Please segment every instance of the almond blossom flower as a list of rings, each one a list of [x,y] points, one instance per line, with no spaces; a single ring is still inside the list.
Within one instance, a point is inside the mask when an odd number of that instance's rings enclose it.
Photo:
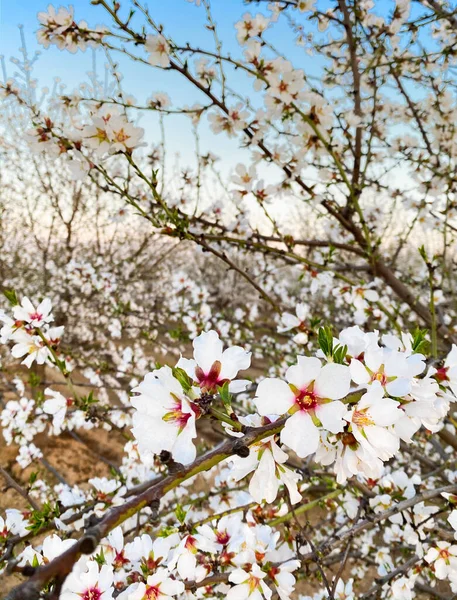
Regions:
[[[115,479],[109,479],[105,477],[102,478],[96,477],[88,480],[88,483],[92,485],[95,489],[95,498],[101,503],[96,505],[96,509],[100,507],[101,511],[106,504],[114,505],[120,504],[124,501],[122,497],[126,490],[125,486],[121,485],[119,481]]]
[[[212,131],[217,134],[223,131],[230,137],[234,137],[237,132],[241,131],[247,127],[247,120],[249,113],[243,109],[243,103],[239,103],[234,107],[229,109],[228,114],[223,113],[219,110],[209,113],[208,118],[209,119]]]
[[[338,293],[343,293],[344,300],[349,304],[354,306],[356,310],[354,317],[354,321],[359,324],[365,323],[366,319],[365,311],[370,308],[370,303],[376,303],[379,299],[379,294],[374,290],[369,288],[376,284],[374,283],[365,287],[355,286],[344,288]]]
[[[99,43],[107,32],[106,28],[98,26],[93,30],[89,30],[87,23],[81,20],[77,25],[74,20],[73,8],[67,9],[61,6],[56,13],[54,6],[49,5],[48,12],[42,12],[38,13],[38,18],[42,26],[37,33],[37,41],[47,49],[52,43],[60,49],[65,49],[70,52],[74,53],[79,49],[84,51],[87,46],[94,46]]]
[[[70,548],[77,540],[70,539],[62,540],[57,534],[51,534],[44,539],[41,548],[39,552],[35,551],[30,545],[19,555],[20,560],[19,565],[23,566],[28,563],[32,566],[36,560],[40,564],[46,564]]]
[[[37,17],[42,27],[37,33],[38,42],[42,44],[46,49],[51,43],[55,43],[53,37],[61,36],[65,31],[71,27],[74,21],[74,14],[72,6],[69,10],[63,7],[59,7],[58,12],[52,5],[48,5],[48,12],[43,11],[38,13]],[[58,46],[63,47],[62,43]]]
[[[447,356],[442,367],[438,369],[434,372],[434,377],[439,383],[452,391],[452,395],[449,395],[453,401],[457,396],[457,346],[453,343],[451,350]]]
[[[159,537],[154,540],[147,534],[134,538],[132,542],[125,544],[124,555],[132,564],[135,570],[139,570],[142,564],[148,571],[154,570],[160,565],[164,566],[168,559],[171,549],[178,544],[179,540],[178,534],[173,534],[165,538]]]
[[[125,116],[120,114],[117,109],[107,108],[103,108],[99,114],[92,116],[92,123],[84,126],[82,132],[82,136],[85,144],[90,148],[95,150],[100,156],[106,153],[129,152],[140,146],[144,133],[144,129],[136,126],[129,122]]]
[[[62,592],[60,596],[60,600],[111,600],[113,597],[113,572],[111,566],[103,565],[100,570],[98,564],[94,561],[89,561],[85,564],[78,563],[65,581]]]
[[[290,69],[289,71],[280,73],[274,73],[269,76],[268,79],[270,86],[267,91],[268,94],[278,99],[285,104],[289,104],[296,100],[298,94],[303,87],[305,82],[303,71]]]
[[[241,187],[243,192],[246,193],[251,191],[253,186],[254,181],[257,177],[256,170],[254,165],[251,165],[247,170],[246,166],[239,162],[235,168],[235,173],[232,177],[232,182]]]
[[[412,379],[411,392],[402,403],[401,407],[402,411],[402,418],[397,421],[394,425],[395,433],[404,441],[408,443],[412,443],[412,437],[421,426],[433,432],[438,431],[442,425],[442,420],[449,410],[449,400],[444,396],[438,395],[440,392],[439,385],[433,377],[434,369],[430,368],[425,377],[421,379]]]
[[[260,13],[254,16],[249,13],[245,13],[240,21],[235,24],[235,28],[237,29],[237,38],[239,43],[242,44],[246,43],[250,39],[259,36],[268,28],[269,21],[265,16]]]
[[[227,600],[262,600],[262,598],[269,600],[273,593],[263,580],[267,575],[257,564],[253,564],[251,570],[248,572],[242,569],[237,569],[230,573],[228,581],[237,584],[230,589],[226,595]]]
[[[254,471],[249,484],[249,492],[254,500],[259,503],[265,502],[272,503],[276,499],[279,488],[281,484],[285,485],[289,491],[290,499],[293,505],[301,500],[301,495],[296,487],[301,476],[284,465],[289,457],[278,445],[272,435],[258,443],[250,446],[249,455],[245,458],[235,456],[230,458],[232,465],[231,474],[235,481],[239,481]],[[261,426],[260,419],[256,423],[254,419],[240,418],[241,422],[254,426]]]
[[[146,583],[142,582],[132,584],[123,593],[118,596],[118,600],[170,600],[170,597],[179,595],[183,593],[185,589],[184,584],[170,576],[170,572],[166,569],[161,567],[152,575],[148,576]]]
[[[124,545],[124,537],[121,526],[118,526],[109,533],[107,537],[101,542],[101,546],[106,564],[110,564],[116,572],[117,571],[123,569],[130,563],[129,559],[125,556]]]
[[[26,296],[21,300],[21,304],[13,307],[13,315],[16,321],[26,322],[31,328],[39,328],[48,323],[54,320],[54,318],[51,312],[52,308],[51,300],[49,298],[45,298],[36,308]]]
[[[396,423],[402,417],[402,413],[399,409],[399,403],[385,396],[380,382],[374,382],[368,391],[362,397],[352,410],[348,420],[351,425],[352,434],[359,443],[369,451],[373,451],[383,461],[387,460],[393,456],[399,447],[399,437],[386,428]]]
[[[13,337],[14,345],[11,350],[11,353],[14,358],[21,358],[25,355],[25,359],[21,363],[25,364],[29,369],[35,360],[39,366],[45,363],[52,357],[49,348],[44,344],[42,339],[38,336],[31,336],[24,330],[18,330]]]
[[[239,567],[241,567],[249,563],[258,563],[264,561],[269,562],[271,556],[274,552],[281,532],[273,530],[269,525],[257,525],[253,526],[251,522],[250,524],[244,524],[237,539],[234,539],[229,548],[234,554],[233,563]]]
[[[213,535],[206,536],[206,528],[200,528],[200,532],[185,536],[174,550],[172,558],[168,565],[171,570],[176,569],[180,577],[185,580],[189,580],[202,581],[211,569],[210,565],[198,564],[197,559],[197,554],[199,550],[216,554],[223,547],[217,541]]]
[[[60,393],[49,388],[45,388],[45,395],[52,397],[48,399],[43,403],[42,408],[44,412],[53,416],[52,426],[56,435],[60,433],[65,419],[67,408],[71,403],[71,399],[67,399]]]
[[[233,560],[236,554],[236,550],[241,536],[242,538],[242,524],[238,515],[226,515],[221,518],[213,522],[212,526],[205,524],[197,527],[197,534],[199,538],[197,542],[199,549],[208,551],[214,553],[214,549],[216,549],[218,560],[221,565],[226,565],[233,564]],[[207,539],[207,544],[201,541]]]
[[[282,324],[278,328],[278,332],[285,332],[295,328],[298,328],[302,326],[310,315],[309,305],[304,303],[300,303],[296,305],[296,315],[286,312],[281,315],[281,320]]]
[[[199,81],[209,87],[217,75],[217,70],[215,65],[210,63],[208,59],[203,57],[201,57],[195,61],[195,71],[197,75]]]
[[[245,380],[234,380],[238,372],[249,368],[251,361],[251,353],[246,351],[241,346],[233,346],[223,350],[223,344],[217,332],[209,331],[201,334],[193,340],[194,354],[194,359],[186,359],[181,357],[176,366],[181,368],[188,374],[190,378],[198,384],[203,393],[215,393],[218,387],[228,383],[230,391],[234,393],[243,391],[249,382]]]
[[[17,455],[16,460],[20,466],[24,469],[28,467],[35,459],[40,459],[43,455],[42,451],[34,444],[32,443],[20,447],[18,457]]]
[[[131,391],[140,393],[130,399],[136,411],[133,415],[133,426],[132,431],[138,442],[138,450],[142,459],[148,463],[153,464],[154,456],[164,450],[171,452],[176,461],[187,464],[193,461],[196,455],[196,448],[192,441],[196,436],[195,422],[197,409],[184,394],[180,383],[173,375],[170,367],[166,366],[147,374],[142,382]]]
[[[321,427],[333,433],[343,432],[344,426],[343,417],[346,413],[346,406],[338,400],[349,393],[351,379],[349,368],[341,364],[329,363],[322,367],[319,358],[298,356],[296,365],[289,367],[286,373],[287,382],[276,378],[269,378],[260,382],[257,389],[255,403],[260,416],[291,414],[281,433],[281,441],[303,458],[315,452],[319,444],[319,428]]]
[[[345,585],[344,580],[340,578],[337,583],[334,596],[335,600],[355,600],[355,595],[353,589],[353,579],[348,580],[348,581]]]
[[[454,536],[455,539],[457,539],[457,509],[453,509],[455,510],[452,510],[447,520],[449,520],[448,521],[455,531]]]
[[[146,38],[145,49],[149,54],[148,61],[151,65],[165,68],[170,65],[169,52],[170,54],[170,47],[167,41],[163,35],[148,35]]]
[[[339,344],[342,346],[347,346],[347,354],[351,357],[358,358],[362,356],[367,348],[372,345],[376,347],[378,343],[379,335],[378,331],[365,333],[359,326],[356,325],[351,327],[346,328],[341,331],[339,337],[334,345]]]
[[[445,579],[453,572],[457,572],[457,545],[451,545],[450,543],[442,541],[443,542],[437,542],[435,546],[429,549],[424,558],[429,564],[433,565],[435,576],[440,580]]]
[[[110,153],[121,152],[130,152],[134,149],[142,145],[141,141],[144,135],[144,129],[140,127],[135,126],[127,120],[125,116],[119,115],[114,115],[109,121],[109,125],[108,129],[110,142]]]
[[[299,560],[289,560],[277,566],[271,566],[268,571],[268,574],[272,581],[281,600],[289,600],[291,595],[294,591],[296,580],[292,573],[300,567],[301,563]],[[335,595],[335,599],[339,598]]]
[[[300,12],[304,12],[308,11],[312,9],[315,2],[315,0],[298,0],[297,3],[296,7],[299,11]]]
[[[369,346],[364,353],[363,361],[356,359],[352,359],[350,364],[351,376],[354,382],[360,385],[371,385],[374,381],[378,381],[389,395],[396,397],[402,397],[407,395],[411,389],[411,384],[413,377],[421,373],[425,369],[424,356],[420,354],[413,354],[409,355],[404,352],[393,351],[373,346]]]
[[[376,479],[381,476],[383,469],[383,463],[368,444],[362,447],[351,431],[346,427],[344,431],[335,436],[327,434],[327,432],[321,432],[321,442],[316,452],[315,461],[324,466],[334,464],[334,470],[338,484],[344,484],[351,476],[362,474],[369,478]]]
[[[306,322],[310,315],[309,305],[300,302],[296,307],[296,315],[286,312],[281,315],[281,323],[276,330],[280,333],[286,332],[296,328],[298,332],[293,339],[295,343],[302,344],[306,344],[308,341],[308,336],[306,332]]]
[[[26,519],[20,511],[16,509],[7,509],[5,512],[6,517],[4,520],[0,515],[0,540],[5,539],[12,535],[24,536],[30,533],[28,526],[30,526],[30,522]]]

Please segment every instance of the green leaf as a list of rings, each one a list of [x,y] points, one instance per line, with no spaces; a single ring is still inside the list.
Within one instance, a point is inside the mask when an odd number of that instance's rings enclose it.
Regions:
[[[34,568],[38,568],[40,565],[37,555],[34,555],[33,558],[31,566]]]
[[[52,522],[55,518],[60,516],[59,506],[56,503],[53,507],[50,503],[45,503],[40,511],[33,511],[28,518],[30,523],[30,525],[26,528],[35,534]]]
[[[105,564],[106,562],[105,556],[104,555],[103,548],[101,548],[100,553],[94,556],[94,558],[98,565],[101,566]]]
[[[348,349],[346,345],[342,346],[338,344],[333,350],[333,361],[338,364],[344,364],[346,359],[347,351]]]
[[[418,252],[425,262],[428,262],[428,259],[424,245],[423,245],[418,248]]]
[[[19,302],[17,298],[16,291],[13,289],[6,289],[2,291],[5,297],[6,297],[12,307],[13,306],[19,305]]]
[[[331,328],[327,326],[319,327],[318,334],[318,343],[320,348],[325,356],[329,358],[333,356],[333,336]]]
[[[187,393],[192,387],[192,381],[185,371],[181,368],[175,366],[172,370],[173,375],[179,382],[185,393]]]
[[[178,504],[175,510],[175,514],[179,522],[182,524],[184,523],[187,513],[184,509],[180,504]]]
[[[231,404],[232,396],[229,391],[229,382],[225,382],[222,386],[218,386],[217,389],[224,406],[229,414],[232,412]]]
[[[412,349],[414,353],[422,353],[427,354],[427,348],[430,342],[426,338],[428,334],[428,329],[416,329],[413,334]]]

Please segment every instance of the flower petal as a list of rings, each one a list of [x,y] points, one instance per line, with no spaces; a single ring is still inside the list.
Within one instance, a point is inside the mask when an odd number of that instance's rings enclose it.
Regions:
[[[334,363],[327,363],[321,370],[315,382],[314,391],[319,398],[328,398],[334,400],[342,398],[349,393],[351,380],[351,372],[348,366]]]
[[[292,384],[297,388],[301,390],[306,389],[309,384],[317,378],[321,369],[321,361],[317,358],[311,357],[297,356],[297,365],[290,366],[286,373],[286,378],[288,382]]]
[[[287,420],[284,428],[281,433],[281,442],[285,444],[297,454],[300,458],[304,458],[315,452],[318,447],[320,438],[318,429],[314,424],[309,414],[300,410]]]
[[[194,339],[193,343],[194,351],[194,357],[198,365],[206,375],[210,371],[211,367],[215,361],[221,361],[223,345],[216,331],[204,332]]]
[[[348,412],[346,406],[340,400],[327,403],[321,404],[316,408],[316,414],[325,429],[335,434],[343,431],[345,424],[343,417]]]
[[[288,384],[284,381],[277,378],[268,378],[263,380],[259,383],[254,401],[259,414],[263,416],[272,414],[281,415],[287,412],[294,403],[294,395]]]

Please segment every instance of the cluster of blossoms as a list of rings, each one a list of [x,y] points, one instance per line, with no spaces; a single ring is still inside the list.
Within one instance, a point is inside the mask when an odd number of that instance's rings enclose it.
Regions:
[[[54,361],[53,354],[58,348],[64,330],[63,326],[55,327],[50,326],[54,318],[51,312],[52,307],[50,299],[45,299],[35,307],[28,298],[24,297],[21,303],[13,307],[13,318],[4,313],[0,314],[0,320],[3,324],[0,333],[0,340],[3,344],[13,342],[12,353],[13,357],[18,358],[26,357],[22,361],[28,368],[35,362],[40,365]]]
[[[401,339],[391,335],[383,336],[383,346],[377,333],[365,333],[356,326],[342,331],[338,339],[329,339],[330,349],[322,364],[322,358],[299,356],[296,364],[288,368],[285,379],[267,378],[258,383],[254,401],[258,414],[238,421],[244,426],[260,425],[286,419],[278,440],[302,459],[315,454],[315,460],[324,465],[334,464],[338,483],[344,483],[348,478],[362,474],[371,479],[378,479],[383,471],[383,464],[398,453],[401,441],[408,443],[422,425],[429,431],[438,431],[455,397],[452,392],[454,359],[457,349],[452,350],[441,370],[431,368],[420,378],[426,368],[424,355],[414,350],[412,336],[404,335]],[[235,379],[239,369],[249,368],[250,356],[237,346],[223,351],[217,332],[211,331],[194,339],[195,359],[191,361],[181,358],[176,367],[184,369],[188,377],[183,384],[169,367],[164,367],[146,376],[145,381],[133,390],[140,395],[131,400],[135,408],[133,429],[143,459],[151,461],[162,450],[169,451],[177,461],[186,464],[195,460],[196,420],[206,413],[214,402],[214,397],[227,383],[229,391],[240,393],[246,386],[246,382]],[[284,465],[288,455],[277,445],[274,436],[252,447],[248,458],[236,458],[235,467],[239,479],[255,470],[250,487],[251,495],[258,501],[267,498],[274,501],[280,482],[290,487],[295,501],[299,498],[293,473]],[[156,432],[153,438],[147,433],[152,430]]]
[[[374,518],[390,511],[390,523],[384,530],[383,541],[387,545],[397,540],[412,546],[437,579],[448,579],[453,589],[457,586],[457,547],[446,541],[430,544],[427,534],[440,507],[411,502],[412,512],[401,512],[402,502],[415,500],[422,479],[417,474],[410,478],[404,470],[392,471],[384,464],[398,453],[400,440],[410,444],[412,435],[423,425],[431,432],[441,429],[457,384],[457,346],[453,348],[441,368],[429,368],[425,375],[425,356],[417,351],[418,339],[406,334],[401,337],[364,332],[356,326],[342,331],[337,339],[322,328],[318,357],[301,356],[287,370],[285,379],[274,378],[260,379],[252,401],[247,391],[251,381],[238,378],[238,372],[250,368],[251,354],[238,345],[225,349],[217,331],[204,332],[193,340],[194,355],[192,359],[180,358],[175,368],[164,367],[151,371],[133,391],[131,425],[135,440],[128,442],[122,472],[130,487],[152,475],[163,460],[179,474],[196,459],[197,422],[207,415],[218,418],[233,441],[234,454],[222,462],[216,479],[223,493],[212,500],[207,508],[196,509],[198,497],[186,499],[186,485],[168,492],[153,506],[148,507],[140,518],[130,516],[99,543],[90,556],[80,558],[62,587],[61,597],[67,600],[77,597],[131,600],[147,598],[185,598],[189,587],[203,590],[205,598],[222,595],[234,600],[271,598],[273,593],[286,600],[293,594],[302,557],[313,553],[307,541],[288,540],[273,525],[287,518],[290,506],[298,504],[311,487],[291,465],[287,449],[302,459],[312,455],[316,464],[333,465],[338,484],[354,478],[370,490],[369,506]],[[99,518],[109,509],[122,509],[130,491],[119,481],[93,477],[91,493],[59,484],[52,492],[44,482],[37,483],[30,493],[40,498],[52,494],[64,509],[54,518],[58,531],[68,532],[85,526],[77,511],[88,503]],[[35,308],[26,297],[12,308],[15,321],[4,316],[5,326],[27,329],[27,335],[45,334],[52,320],[51,302],[47,299]],[[59,534],[51,534],[37,546],[29,546],[17,556],[18,565],[36,567],[56,559],[76,542]],[[2,524],[4,542],[25,536],[33,526],[29,514],[10,510]],[[68,403],[62,395],[49,389],[41,410],[52,417],[52,427],[59,433]],[[351,531],[345,515],[353,521],[360,510],[360,501],[347,490],[335,515],[342,523],[340,536]],[[146,532],[126,542],[127,532],[154,521],[158,512],[172,509],[178,500],[175,517],[167,526],[156,525],[156,539]],[[386,545],[378,550],[376,561],[381,578],[396,568]],[[413,572],[396,580],[391,590],[412,589],[419,573]],[[345,583],[342,579],[334,584],[341,597],[353,598],[353,579]],[[239,397],[244,408],[256,407],[257,413],[237,416]],[[15,331],[9,329],[2,333],[15,352]],[[242,446],[245,434],[259,431],[250,446]],[[24,405],[22,430],[26,431],[31,408]],[[374,532],[367,532],[363,543],[375,545]],[[40,456],[31,444],[28,463]],[[456,509],[449,516],[449,525],[457,526]],[[333,498],[343,492],[334,488],[328,496]],[[60,366],[51,355],[49,366]],[[455,496],[444,494],[451,506]],[[314,598],[326,598],[324,591]]]
[[[148,35],[145,44],[145,50],[149,53],[148,59],[151,65],[165,68],[169,66],[170,62],[169,53],[170,55],[170,47],[166,39],[163,35]]]
[[[128,121],[125,115],[120,114],[117,108],[110,108],[105,107],[93,116],[91,124],[85,126],[82,130],[81,134],[85,145],[92,150],[94,150],[97,155],[101,156],[107,153],[113,154],[117,152],[130,152],[135,148],[141,145],[144,132],[143,128],[137,127]]]
[[[118,597],[122,600],[163,599],[171,597],[185,598],[186,584],[198,585],[205,580],[217,564],[227,572],[226,581],[231,583],[212,583],[209,576],[207,586],[213,594],[224,594],[234,600],[238,598],[271,598],[272,591],[265,581],[269,580],[281,598],[287,599],[294,590],[295,579],[292,573],[298,568],[300,562],[289,557],[293,554],[283,545],[278,544],[279,535],[266,525],[259,525],[252,521],[248,524],[242,522],[238,515],[233,515],[208,524],[197,526],[192,533],[182,538],[177,532],[154,540],[147,534],[142,534],[130,542],[126,542],[121,527],[116,528],[104,539],[90,558],[83,557],[75,565],[71,574],[66,580],[60,597],[66,600],[77,598],[95,598],[104,600]],[[54,559],[70,548],[75,542],[70,539],[63,540],[56,533],[46,537],[36,549],[30,546],[17,557],[21,566],[37,566],[45,564]],[[18,531],[17,516],[10,514],[7,518],[7,532]]]
[[[107,156],[120,153],[130,154],[137,148],[143,146],[144,129],[135,125],[130,121],[125,113],[121,113],[117,107],[109,108],[105,106],[92,113],[90,123],[80,126],[72,131],[69,138],[67,132],[59,130],[50,118],[44,118],[43,123],[36,125],[27,131],[27,141],[34,152],[44,152],[56,159],[63,154],[67,159],[67,164],[73,180],[81,180],[86,178],[92,166]],[[84,146],[86,154],[80,151]]]
[[[90,30],[86,22],[81,20],[78,24],[74,21],[74,15],[72,6],[68,9],[61,7],[57,10],[50,4],[47,12],[38,12],[38,19],[41,26],[37,33],[37,39],[46,49],[51,45],[55,45],[60,49],[64,48],[69,51],[74,53],[78,50],[84,50],[88,47],[95,47],[100,44],[107,32],[106,27],[98,27],[94,30]]]

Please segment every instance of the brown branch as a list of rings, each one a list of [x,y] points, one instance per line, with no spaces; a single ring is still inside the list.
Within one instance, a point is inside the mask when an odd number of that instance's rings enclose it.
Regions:
[[[35,502],[29,495],[25,489],[21,487],[9,473],[2,467],[0,467],[0,473],[4,478],[7,484],[7,487],[12,488],[18,492],[30,505],[35,511],[40,511],[40,507]]]

